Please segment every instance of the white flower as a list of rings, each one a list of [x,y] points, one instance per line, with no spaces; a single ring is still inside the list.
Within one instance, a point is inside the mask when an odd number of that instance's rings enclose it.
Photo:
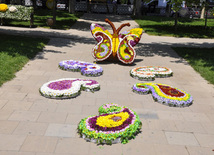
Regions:
[[[18,9],[14,6],[10,6],[12,7],[9,7],[9,11],[12,12],[16,12],[17,10]]]

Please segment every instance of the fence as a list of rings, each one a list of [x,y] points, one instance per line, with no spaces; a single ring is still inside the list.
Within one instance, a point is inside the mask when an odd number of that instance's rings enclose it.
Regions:
[[[133,11],[133,5],[119,4],[89,4],[85,2],[77,2],[75,6],[75,11],[89,12],[98,13],[112,13],[119,14],[123,15],[121,14],[126,14],[131,15]]]

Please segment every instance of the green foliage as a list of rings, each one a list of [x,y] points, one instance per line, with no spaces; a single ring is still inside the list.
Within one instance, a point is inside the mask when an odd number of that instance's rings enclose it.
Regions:
[[[0,12],[0,18],[12,19],[21,20],[30,20],[30,16],[33,11],[33,7],[27,7],[19,5],[8,5],[8,8],[12,6],[16,7],[17,9],[18,10],[14,12],[10,12],[9,9],[5,12]]]
[[[214,38],[214,19],[208,19],[208,28],[206,29],[204,29],[204,19],[197,19],[179,18],[179,19],[177,31],[175,33],[174,26],[174,18],[170,17],[166,17],[148,16],[144,16],[141,18],[135,19],[135,20],[139,25],[142,29],[143,28],[146,33],[150,35],[167,36],[183,37],[196,38]]]
[[[48,41],[48,39],[40,38],[34,38],[18,36],[9,35],[1,34],[0,32],[0,67],[0,86],[5,82],[15,77],[15,73],[20,70],[22,69],[22,68],[29,60],[30,59],[34,58],[37,53],[40,52]]]
[[[51,28],[56,29],[60,29],[65,30],[71,28],[71,27],[78,19],[78,18],[82,16],[82,13],[72,14],[71,15],[68,11],[58,10],[56,12],[56,25],[53,27]],[[53,17],[53,13],[52,10],[46,9],[38,9],[34,11],[34,27],[38,27],[49,28],[46,23],[47,18],[49,18]],[[24,21],[16,20],[12,19],[14,20],[3,20],[5,21],[4,25],[16,26],[25,27],[29,27],[29,23],[28,21]]]
[[[213,54],[214,48],[196,48],[178,47],[173,47],[173,48],[178,54],[180,56],[187,60],[189,64],[193,67],[195,71],[199,72],[202,77],[212,84],[214,84],[214,58]]]
[[[178,12],[182,7],[183,0],[171,0],[170,4],[172,4],[172,9],[174,12]]]

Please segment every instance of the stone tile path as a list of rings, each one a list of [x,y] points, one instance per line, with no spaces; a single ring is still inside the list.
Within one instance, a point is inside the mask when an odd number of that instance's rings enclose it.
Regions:
[[[141,41],[136,47],[137,55],[135,63],[131,66],[126,66],[119,63],[100,63],[104,70],[104,74],[99,77],[90,77],[101,84],[101,90],[97,92],[93,93],[83,91],[77,98],[64,100],[57,100],[44,98],[39,93],[38,89],[45,83],[51,80],[68,77],[77,78],[86,78],[78,73],[63,71],[58,68],[58,62],[68,59],[79,60],[90,62],[94,61],[91,55],[91,50],[96,43],[90,34],[89,27],[92,22],[97,22],[109,29],[111,28],[103,22],[106,17],[113,21],[117,27],[122,23],[126,22],[130,22],[132,28],[138,26],[129,16],[98,15],[86,14],[69,30],[64,31],[58,30],[51,30],[39,28],[34,29],[0,26],[0,32],[7,33],[51,37],[50,41],[41,53],[34,59],[28,62],[23,69],[16,74],[16,78],[4,84],[0,89],[0,155],[7,155],[82,155],[111,154],[161,155],[213,155],[214,143],[214,86],[209,84],[172,50],[170,46],[181,46],[214,47],[214,39],[196,39],[165,37],[156,37],[143,34]],[[142,131],[135,140],[131,140],[128,144],[116,144],[111,146],[99,145],[87,142],[79,137],[76,132],[77,125],[79,121],[89,115],[93,115],[98,114],[98,107],[106,103],[115,103],[130,107],[138,113],[143,124]],[[134,67],[142,65],[156,65],[170,67],[174,72],[174,76],[169,78],[156,78],[155,82],[163,83],[171,85],[186,91],[193,96],[194,102],[192,106],[183,108],[173,108],[154,102],[151,95],[139,95],[132,92],[131,86],[139,81],[130,77],[128,72]]]

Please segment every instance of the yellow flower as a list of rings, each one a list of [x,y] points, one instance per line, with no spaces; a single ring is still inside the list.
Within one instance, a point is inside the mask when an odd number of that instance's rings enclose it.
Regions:
[[[8,6],[5,4],[0,4],[0,12],[6,12],[8,10]]]
[[[152,86],[155,90],[159,96],[170,99],[175,100],[179,100],[180,101],[184,100],[188,100],[190,96],[191,95],[187,93],[177,88],[175,88],[186,95],[183,97],[172,97],[165,94],[164,94],[156,84],[157,83],[144,83],[144,84]],[[172,87],[169,85],[163,84],[165,85],[163,86],[167,86]]]
[[[122,45],[119,50],[122,57],[122,58],[127,59],[131,58],[130,57],[129,54],[125,53],[125,51],[127,47],[124,45]],[[130,55],[134,55],[133,54],[132,50],[131,53],[130,50],[128,51],[132,54]]]
[[[115,127],[122,125],[125,120],[129,118],[129,114],[126,112],[120,112],[122,113],[108,115],[106,116],[101,116],[97,118],[97,120],[96,124],[102,127],[106,127],[110,128]]]

